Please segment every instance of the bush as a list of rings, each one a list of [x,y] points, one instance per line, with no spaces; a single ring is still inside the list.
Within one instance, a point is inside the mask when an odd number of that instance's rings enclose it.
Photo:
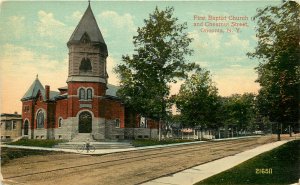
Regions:
[[[19,158],[32,155],[45,155],[50,153],[54,153],[51,151],[34,150],[26,149],[8,148],[1,148],[1,165],[2,165],[13,159]]]
[[[45,147],[50,148],[48,147],[52,147],[60,143],[65,142],[67,141],[61,140],[52,140],[48,139],[44,140],[28,139],[22,139],[8,144],[9,145],[13,145],[28,146]]]

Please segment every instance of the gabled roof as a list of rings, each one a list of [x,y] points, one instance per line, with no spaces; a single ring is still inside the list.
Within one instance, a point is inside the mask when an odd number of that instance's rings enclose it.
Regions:
[[[26,100],[34,98],[38,95],[38,92],[40,92],[44,100],[45,100],[45,90],[43,86],[37,77],[35,80],[27,91],[24,95],[21,100]],[[59,92],[54,91],[50,91],[49,96],[50,96],[49,99],[51,100],[55,99],[53,98],[59,95]]]
[[[50,95],[49,99],[51,100],[54,100],[54,98],[60,95],[60,92],[54,91],[50,91],[49,97]]]
[[[121,88],[119,86],[111,85],[112,84],[107,84],[107,88],[106,93],[107,96],[115,97],[119,97],[117,95],[117,91]]]
[[[58,88],[60,90],[68,90],[68,86],[66,86]]]
[[[79,23],[71,36],[68,42],[68,45],[72,43],[76,43],[80,42],[80,41],[84,35],[88,37],[91,42],[97,43],[101,43],[105,45],[106,45],[104,40],[97,23],[91,8],[89,3],[88,7],[85,12]]]
[[[44,91],[45,91],[43,86],[37,77],[35,80],[27,91],[24,95],[21,100],[23,100],[30,99],[36,97],[39,91],[43,94],[45,94]]]
[[[9,117],[18,118],[22,118],[22,115],[15,113],[16,114],[5,113],[1,113],[0,117],[1,116],[2,117]]]
[[[35,80],[22,98],[21,100],[27,100],[35,98],[38,94],[38,92],[40,92],[44,100],[45,98],[45,89],[37,77]],[[117,93],[120,87],[115,85],[107,84],[106,96],[114,98],[118,98]],[[59,92],[55,91],[50,91],[49,96],[50,96],[49,99],[51,100],[62,99],[67,98],[67,93],[65,93],[61,95]],[[67,86],[66,87],[58,88],[61,89],[68,89]]]

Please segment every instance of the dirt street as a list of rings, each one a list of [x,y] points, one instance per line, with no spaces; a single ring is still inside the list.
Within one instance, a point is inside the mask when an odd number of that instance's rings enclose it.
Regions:
[[[52,185],[67,185],[72,184],[89,185],[108,184],[112,185],[117,184],[137,184],[167,175],[201,164],[250,149],[262,144],[271,142],[276,140],[276,137],[264,136],[265,137],[235,140],[210,142],[162,148],[133,151],[101,155],[89,155],[71,154],[67,153],[63,154],[53,154],[42,156],[31,156],[13,160],[1,167],[5,184]],[[289,137],[282,137],[282,139],[289,139]]]

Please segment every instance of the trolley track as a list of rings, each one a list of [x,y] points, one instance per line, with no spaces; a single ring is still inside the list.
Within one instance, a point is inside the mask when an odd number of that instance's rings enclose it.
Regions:
[[[187,145],[183,145],[171,146],[163,148],[151,148],[139,150],[124,151],[115,153],[101,154],[95,154],[91,156],[93,157],[98,156],[108,157],[110,156],[119,157],[119,156],[123,157],[127,155],[139,154],[143,155],[146,151],[148,153],[153,152],[156,154],[162,152],[156,152],[159,150],[165,150],[174,151],[181,150],[184,146],[185,150],[192,148],[199,147],[200,147],[208,145],[214,142],[214,146],[224,146],[224,143],[229,144],[233,143],[237,143],[241,144],[244,142],[255,140],[255,138],[249,138],[247,139],[234,140],[222,141],[217,141],[198,143],[192,143]],[[91,155],[87,154],[73,153],[68,156],[68,161],[70,162],[78,160],[78,158],[83,159],[90,159]],[[63,161],[67,160],[65,158],[59,159],[56,158],[55,157],[57,156],[52,157],[50,155],[49,159],[45,159],[39,160],[32,162],[25,162],[21,163],[24,165],[29,164],[39,163],[39,164],[48,162],[54,158],[56,159],[55,160],[55,162]]]
[[[170,156],[170,154],[184,157],[188,153],[194,153],[193,155],[201,155],[204,150],[209,154],[213,155],[217,151],[223,148],[225,143],[229,149],[234,149],[231,153],[236,153],[241,150],[235,150],[234,148],[238,147],[241,149],[248,147],[257,145],[253,139],[248,140],[240,140],[239,142],[235,141],[219,142],[214,142],[216,143],[210,142],[206,143],[196,144],[192,146],[185,146],[183,151],[183,147],[167,148],[164,149],[168,151],[155,150],[147,151],[149,150],[144,150],[121,153],[117,153],[116,158],[119,157],[118,159],[114,160],[108,160],[90,163],[65,167],[61,167],[54,169],[23,174],[4,177],[7,179],[15,179],[27,177],[41,176],[47,174],[54,173],[52,174],[60,173],[67,174],[76,172],[85,171],[92,168],[94,170],[101,169],[114,166],[119,165],[134,163],[142,161],[145,161],[157,158],[166,158]],[[224,157],[223,154],[217,158]],[[94,156],[97,157],[102,157],[100,156]]]

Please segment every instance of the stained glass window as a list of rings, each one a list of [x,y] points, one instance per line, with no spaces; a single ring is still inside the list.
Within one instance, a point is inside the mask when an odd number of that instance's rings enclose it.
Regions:
[[[43,111],[41,110],[40,110],[37,115],[37,128],[44,128],[44,120],[45,116]]]

